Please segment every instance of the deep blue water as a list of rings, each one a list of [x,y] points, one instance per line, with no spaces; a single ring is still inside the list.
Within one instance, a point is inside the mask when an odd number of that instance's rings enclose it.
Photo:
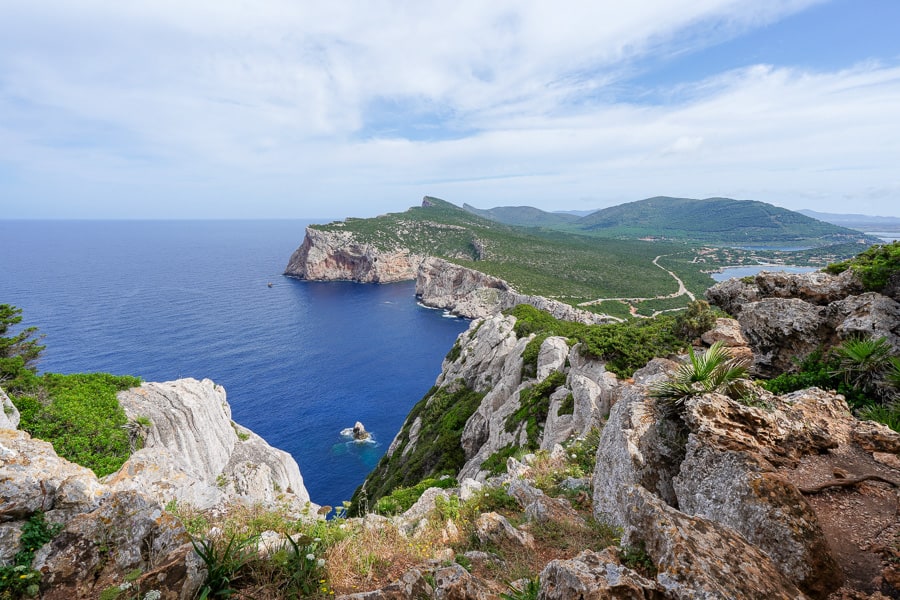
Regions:
[[[225,386],[235,420],[262,435],[270,444],[290,452],[298,462],[313,502],[334,505],[348,499],[387,448],[410,408],[424,395],[440,372],[441,360],[468,323],[416,305],[413,283],[382,285],[303,282],[281,276],[290,254],[303,240],[305,221],[0,221],[0,301],[23,308],[24,325],[39,326],[47,345],[40,370],[65,373],[95,371],[137,375],[150,382],[186,377],[209,378]],[[359,420],[375,435],[377,446],[346,443],[339,432]]]

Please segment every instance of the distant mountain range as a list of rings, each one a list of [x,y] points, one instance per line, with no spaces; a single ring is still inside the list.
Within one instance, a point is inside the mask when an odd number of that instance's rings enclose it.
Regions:
[[[657,239],[722,244],[810,245],[817,246],[858,242],[867,243],[878,243],[878,239],[863,235],[858,230],[758,201],[723,198],[694,199],[669,197],[654,197],[599,210],[582,217],[569,213],[550,213],[531,207],[498,207],[490,209],[477,209],[467,204],[462,208],[484,218],[509,225],[555,229],[607,238],[632,239]]]
[[[895,231],[900,230],[900,218],[894,217],[877,216],[858,214],[845,214],[825,213],[804,209],[797,212],[816,219],[837,225],[854,229],[870,231],[877,230],[882,230]]]

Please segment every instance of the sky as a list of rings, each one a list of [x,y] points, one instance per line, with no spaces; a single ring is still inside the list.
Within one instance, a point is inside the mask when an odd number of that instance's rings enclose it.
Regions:
[[[719,196],[763,201],[787,208],[900,217],[900,3],[896,0],[765,0],[493,1],[131,0],[0,0],[0,218],[344,218],[404,210],[428,195],[481,207],[528,205],[548,210],[592,210],[659,195],[698,198]]]

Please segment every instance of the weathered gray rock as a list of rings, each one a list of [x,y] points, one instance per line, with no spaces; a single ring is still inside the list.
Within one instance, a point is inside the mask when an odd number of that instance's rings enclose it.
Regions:
[[[754,361],[752,367],[754,373],[764,376],[773,376],[791,368],[796,358],[805,356],[821,346],[826,336],[826,321],[823,308],[798,299],[788,298],[766,298],[745,306],[738,317],[741,327],[753,350]]]
[[[0,429],[17,429],[20,419],[19,412],[2,388],[0,388]]]
[[[84,512],[97,507],[104,492],[92,471],[61,458],[55,452],[51,444],[33,438],[26,432],[0,428],[0,522],[26,519],[37,511],[49,512],[56,509],[57,500],[62,502],[61,507],[68,511]]]
[[[522,508],[527,519],[540,523],[545,523],[549,521],[558,522],[580,523],[582,520],[569,503],[560,498],[551,498],[525,480],[521,479],[511,479],[508,489],[508,494],[516,500]]]
[[[454,564],[435,571],[433,575],[435,583],[433,599],[438,600],[492,600],[497,597],[495,589],[482,579],[470,573],[460,565]]]
[[[520,304],[527,304],[548,312],[556,318],[585,323],[601,323],[610,321],[609,317],[583,310],[561,302],[543,297],[519,293],[506,282],[498,278],[434,257],[428,257],[421,262],[416,277],[416,294],[425,305],[450,311],[454,314],[469,318],[482,318],[494,315]]]
[[[615,599],[630,600],[661,600],[665,597],[657,584],[621,564],[613,547],[598,553],[588,550],[569,560],[551,560],[540,574],[541,586],[539,596],[542,600],[568,600],[576,598],[584,600],[611,600]]]
[[[896,351],[900,351],[900,302],[886,296],[870,292],[836,301],[829,305],[824,312],[825,319],[840,340],[854,337],[885,337]]]
[[[476,535],[481,542],[495,544],[511,543],[528,548],[534,548],[534,539],[531,534],[513,527],[505,517],[495,512],[481,513],[476,519],[475,528]]]
[[[666,597],[686,600],[732,598],[798,599],[804,597],[800,590],[781,573],[771,558],[749,543],[733,530],[701,517],[691,517],[671,507],[643,487],[630,485],[624,492],[624,499],[629,509],[628,538],[634,543],[642,544],[658,571],[656,582],[664,591]]]
[[[406,571],[397,581],[377,590],[338,596],[336,600],[417,600],[421,598],[433,598],[434,591],[422,572],[418,569],[414,568]]]
[[[106,588],[119,585],[124,580],[125,574],[137,569],[147,572],[160,563],[171,559],[173,554],[185,547],[189,548],[189,538],[180,523],[157,504],[138,492],[118,492],[113,494],[96,510],[73,517],[59,535],[37,552],[33,566],[43,573],[42,588],[45,592],[43,597],[48,599],[95,598]],[[181,569],[182,576],[176,580],[173,570],[166,573],[171,578],[164,587],[173,593],[168,597],[190,597],[197,592],[201,581],[199,577],[189,577],[190,564]],[[184,551],[180,560],[185,561],[191,552]]]
[[[302,244],[292,255],[285,270],[285,275],[311,280],[321,280],[325,281],[346,280],[371,283],[385,283],[410,280],[414,279],[420,263],[423,257],[412,254],[408,249],[382,250],[371,244],[357,242],[350,232],[342,231],[322,231],[308,226]]]
[[[739,316],[746,305],[764,298],[794,298],[818,306],[823,306],[849,296],[863,293],[862,285],[852,272],[848,271],[836,276],[822,272],[800,273],[793,273],[762,271],[753,278],[753,284],[739,279],[731,279],[715,285],[707,291],[706,296],[710,301],[732,315]]]
[[[554,372],[563,370],[569,354],[569,347],[566,338],[555,336],[550,336],[542,342],[539,352],[537,366],[537,378],[539,381],[544,379]]]
[[[259,436],[233,422],[224,388],[208,380],[183,379],[171,382],[143,384],[139,387],[119,393],[119,401],[129,419],[148,418],[152,424],[147,430],[144,448],[133,454],[119,472],[108,477],[104,483],[117,490],[138,489],[150,494],[163,505],[173,499],[203,509],[238,499],[253,502],[285,502],[294,506],[295,513],[303,510],[310,500],[297,464],[288,453],[271,447]]]

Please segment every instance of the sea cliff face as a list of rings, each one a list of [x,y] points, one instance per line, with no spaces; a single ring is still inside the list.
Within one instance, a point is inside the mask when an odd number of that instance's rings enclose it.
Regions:
[[[608,322],[611,318],[582,310],[552,299],[520,293],[502,279],[439,258],[418,255],[405,248],[382,250],[371,244],[358,242],[349,231],[322,231],[308,226],[302,245],[292,254],[284,273],[288,276],[317,281],[337,281],[346,280],[367,283],[386,283],[415,280],[417,297],[427,306],[444,309],[458,316],[466,318],[484,318],[520,304],[528,304],[548,312],[557,318],[591,324]]]
[[[412,254],[408,249],[402,248],[392,251],[383,251],[372,245],[357,242],[351,233],[340,231],[322,231],[307,227],[303,244],[292,254],[284,274],[302,279],[320,281],[335,281],[344,280],[368,283],[388,283],[415,279],[417,271],[423,257]]]
[[[571,505],[534,489],[539,475],[530,465],[567,458],[569,443],[600,433],[591,481],[566,480],[572,490],[590,488],[594,518],[621,531],[623,547],[640,548],[656,568],[651,579],[636,577],[612,557],[585,553],[568,561],[551,561],[540,575],[540,597],[564,598],[625,584],[621,574],[629,573],[627,598],[862,598],[896,594],[900,573],[891,547],[899,530],[896,487],[900,481],[900,435],[882,425],[854,417],[842,395],[812,388],[778,396],[755,387],[752,398],[739,402],[719,393],[701,394],[684,401],[674,412],[654,398],[654,385],[671,377],[686,357],[653,360],[627,380],[615,378],[602,364],[558,336],[542,340],[535,365],[524,365],[530,337],[517,337],[515,316],[491,316],[475,320],[447,356],[435,386],[415,408],[360,493],[370,501],[393,488],[444,472],[451,463],[432,459],[458,451],[455,473],[460,488],[425,492],[432,505],[436,495],[467,497],[486,489],[504,490],[520,504],[526,524],[505,535],[525,548],[531,543],[526,533],[546,522],[564,522]],[[866,295],[847,275],[838,281],[820,274],[792,276],[764,274],[752,282],[732,281],[709,293],[738,314],[740,320],[720,318],[701,338],[705,345],[721,341],[737,356],[751,358],[756,366],[772,364],[770,356],[789,356],[799,348],[793,335],[770,335],[784,319],[785,304],[802,302],[821,319],[805,336],[803,348],[868,331],[892,338],[898,325],[892,297]],[[418,506],[396,519],[415,523],[424,509]],[[447,429],[461,422],[456,438],[447,437]]]
[[[89,470],[59,457],[49,443],[31,437],[7,420],[0,428],[0,564],[7,564],[18,551],[24,523],[37,511],[44,513],[48,522],[61,525],[62,531],[36,554],[32,567],[42,573],[41,588],[45,599],[97,598],[103,590],[120,585],[128,573],[141,572],[139,582],[160,591],[162,598],[194,598],[206,575],[205,566],[195,553],[182,523],[162,507],[223,510],[234,504],[261,505],[276,508],[291,518],[315,518],[317,506],[311,504],[296,462],[288,453],[270,447],[262,438],[233,422],[224,389],[209,380],[184,379],[165,383],[147,383],[119,394],[120,403],[132,422],[150,423],[143,432],[144,444],[117,472],[100,480]]]

